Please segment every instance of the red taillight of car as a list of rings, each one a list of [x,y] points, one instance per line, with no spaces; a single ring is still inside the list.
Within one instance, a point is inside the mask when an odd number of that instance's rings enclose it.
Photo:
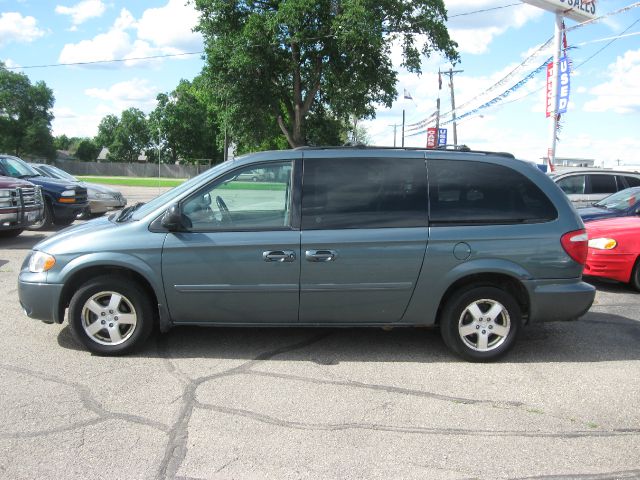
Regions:
[[[585,229],[573,231],[564,234],[561,238],[561,242],[562,246],[566,252],[573,260],[582,265],[586,264],[586,260],[588,251],[588,236]]]

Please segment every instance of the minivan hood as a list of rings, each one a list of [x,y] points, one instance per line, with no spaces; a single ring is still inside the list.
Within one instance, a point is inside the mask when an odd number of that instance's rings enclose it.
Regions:
[[[91,249],[95,245],[95,241],[107,231],[116,228],[122,225],[109,221],[108,217],[100,217],[81,224],[68,227],[62,230],[40,242],[33,247],[34,250],[39,250],[54,254],[60,252],[66,253],[73,251],[77,252]]]

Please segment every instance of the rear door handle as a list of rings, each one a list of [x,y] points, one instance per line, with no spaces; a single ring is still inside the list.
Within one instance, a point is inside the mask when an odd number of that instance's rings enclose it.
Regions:
[[[264,261],[269,262],[294,262],[296,258],[295,252],[288,250],[284,250],[282,251],[263,251],[263,257]]]
[[[337,258],[337,253],[333,250],[307,250],[305,253],[305,257],[307,261],[314,262],[328,262],[333,261]]]

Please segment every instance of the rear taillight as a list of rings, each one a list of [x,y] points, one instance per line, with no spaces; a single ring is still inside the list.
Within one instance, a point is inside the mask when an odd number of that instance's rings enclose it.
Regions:
[[[588,236],[585,229],[573,231],[564,234],[561,238],[561,244],[566,252],[573,260],[582,265],[586,263],[588,248]]]

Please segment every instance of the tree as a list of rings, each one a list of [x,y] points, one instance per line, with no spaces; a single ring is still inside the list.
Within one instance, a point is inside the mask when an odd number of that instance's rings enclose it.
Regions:
[[[108,148],[114,143],[115,139],[115,134],[117,127],[118,129],[119,121],[118,116],[109,114],[111,115],[104,116],[98,127],[98,133],[94,140],[95,144],[100,148],[106,147]]]
[[[376,103],[390,107],[397,94],[396,90],[397,76],[390,58],[392,44],[397,41],[402,46],[404,66],[411,72],[421,73],[421,54],[428,56],[439,51],[453,62],[457,61],[456,44],[450,38],[445,25],[446,11],[442,0],[194,0],[201,17],[197,29],[203,34],[206,44],[206,62],[205,73],[211,80],[212,96],[219,107],[225,124],[231,127],[236,138],[253,140],[268,132],[276,122],[291,147],[304,145],[308,140],[305,131],[309,117],[319,104],[328,118],[341,121],[350,117],[365,118],[374,116]]]
[[[216,146],[218,129],[216,120],[203,98],[198,93],[195,85],[182,79],[176,89],[169,94],[162,93],[157,96],[158,103],[156,109],[149,115],[149,122],[151,137],[157,142],[158,135],[162,140],[162,149],[174,162],[181,158],[188,161],[205,158],[213,160],[219,156]]]
[[[27,75],[11,72],[5,68],[4,64],[0,61],[0,150],[10,151],[16,155],[28,154],[43,155],[50,158],[56,156],[51,131],[51,123],[53,116],[51,110],[54,104],[54,98],[52,90],[48,88],[44,82],[40,81],[32,85]]]
[[[149,147],[151,139],[146,117],[143,112],[135,108],[130,108],[123,111],[113,135],[113,143],[107,146],[109,149],[109,158],[120,161],[131,162],[137,161],[139,155]]]
[[[56,150],[69,150],[69,149],[71,145],[71,139],[70,139],[64,134],[57,136],[54,139],[54,146]]]
[[[79,159],[83,161],[95,161],[100,151],[99,147],[90,139],[85,138],[80,141],[75,152],[75,156]]]

